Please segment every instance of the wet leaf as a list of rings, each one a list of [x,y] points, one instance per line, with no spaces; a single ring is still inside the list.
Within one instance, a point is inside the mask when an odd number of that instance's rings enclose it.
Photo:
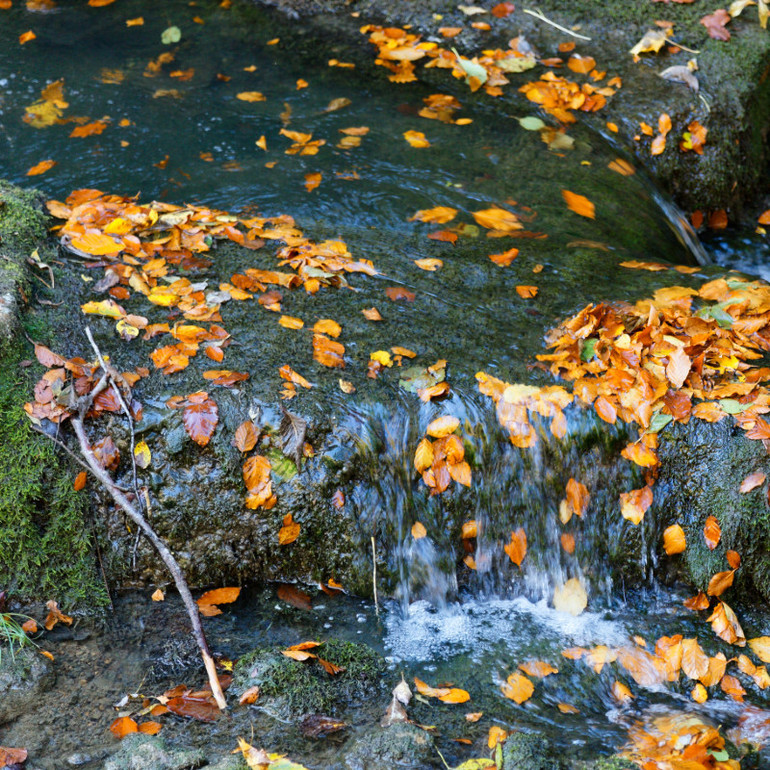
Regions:
[[[153,721],[148,721],[138,725],[138,732],[149,735],[156,735],[162,730],[163,724]]]
[[[168,45],[180,42],[181,38],[181,32],[179,28],[175,26],[171,26],[165,29],[161,35],[161,42],[166,45]]]
[[[188,691],[183,695],[169,698],[165,705],[172,713],[199,721],[206,722],[213,722],[218,718],[220,711],[212,695],[203,691],[193,694]]]
[[[574,193],[566,189],[562,189],[562,195],[569,209],[580,216],[593,219],[595,218],[595,206],[589,199],[582,195]]]
[[[430,223],[444,224],[454,219],[457,213],[457,209],[443,206],[439,206],[431,209],[419,210],[407,221],[418,221]]]
[[[536,660],[526,662],[519,665],[519,669],[528,675],[537,678],[542,678],[558,673],[558,669],[548,663],[543,661]]]
[[[258,431],[251,420],[242,423],[236,430],[234,437],[234,443],[236,447],[240,452],[245,453],[249,452],[255,447],[259,437]]]
[[[686,540],[684,531],[680,525],[676,524],[668,527],[663,534],[663,541],[664,549],[667,555],[673,555],[684,552],[686,546]]]
[[[711,623],[714,633],[728,643],[740,646],[745,646],[746,642],[745,636],[741,626],[733,610],[724,602],[719,602],[712,613],[706,621]]]
[[[762,636],[747,640],[748,644],[754,654],[764,663],[770,663],[770,636]]]
[[[165,595],[163,591],[159,588],[152,593],[151,597],[152,601],[156,602],[160,602],[165,600]]]
[[[765,482],[766,476],[764,472],[760,471],[755,471],[747,476],[741,483],[739,491],[743,494],[748,493]]]
[[[621,511],[621,515],[635,525],[640,523],[653,501],[653,493],[651,487],[648,485],[640,489],[633,490],[627,493],[621,493],[620,497]]]
[[[241,696],[239,700],[239,705],[251,705],[257,701],[260,694],[260,690],[259,686],[253,686],[246,689]]]
[[[427,426],[426,433],[433,438],[442,438],[448,436],[456,431],[459,426],[459,419],[453,416],[445,415],[434,420]]]
[[[298,537],[300,533],[300,524],[294,521],[291,512],[283,518],[283,523],[278,534],[278,539],[279,545],[287,545],[295,541]]]
[[[135,445],[134,450],[134,456],[137,467],[144,469],[148,468],[151,464],[152,458],[151,452],[146,442],[142,440]]]
[[[86,471],[80,471],[77,475],[74,483],[73,484],[73,491],[81,491],[85,487],[87,479],[87,475]]]
[[[697,639],[682,639],[682,671],[691,679],[698,680],[707,674],[709,667],[709,659],[700,646]]]
[[[725,41],[729,41],[731,37],[730,32],[726,29],[726,25],[730,22],[732,17],[726,10],[720,8],[713,13],[704,16],[700,19],[700,23],[707,29],[710,37],[717,40]]]
[[[585,609],[587,605],[587,595],[584,587],[578,578],[571,578],[562,585],[555,588],[553,599],[553,603],[556,610],[576,616],[580,615]]]
[[[198,606],[215,605],[230,603],[234,602],[238,598],[241,589],[237,587],[226,587],[205,592],[197,601]]]
[[[612,687],[612,692],[614,699],[620,703],[625,702],[634,698],[633,694],[627,686],[618,680],[614,680]]]
[[[413,148],[426,148],[431,146],[424,133],[419,131],[409,130],[402,133],[405,139]]]
[[[31,176],[40,175],[46,172],[55,166],[57,162],[53,160],[46,160],[38,163],[30,168],[26,173],[27,176]]]
[[[504,550],[514,564],[520,567],[522,562],[526,555],[527,549],[527,540],[525,531],[522,527],[511,533],[511,538],[509,543],[504,546]]]
[[[734,577],[735,570],[733,570],[714,574],[711,578],[708,585],[707,592],[708,596],[720,596],[728,588],[732,586]]]
[[[713,516],[708,516],[704,528],[703,533],[706,544],[709,549],[713,551],[719,543],[721,536],[721,528],[717,519]]]
[[[426,537],[427,531],[425,527],[422,523],[418,521],[412,525],[411,530],[412,537],[416,540]]]
[[[280,425],[280,435],[283,454],[293,459],[298,469],[301,467],[301,462],[303,454],[303,450],[307,429],[307,422],[298,415],[291,413],[282,406],[282,417]]]
[[[293,586],[284,584],[280,586],[277,591],[278,598],[287,603],[299,609],[306,610],[312,609],[311,597]]]
[[[590,496],[586,486],[572,478],[570,478],[566,486],[566,498],[571,511],[576,515],[582,517],[587,510],[590,499]]]
[[[110,730],[119,740],[123,738],[128,734],[138,732],[138,726],[135,720],[127,716],[116,718],[110,725]]]
[[[218,410],[216,402],[204,392],[199,392],[188,397],[188,404],[184,407],[182,416],[185,430],[194,442],[203,447],[207,446],[218,422]],[[196,400],[191,400],[196,396]]]
[[[532,695],[534,691],[534,684],[525,676],[517,672],[513,672],[501,686],[501,690],[503,695],[519,704],[526,702]]]
[[[650,52],[657,53],[668,41],[670,31],[666,29],[654,29],[646,32],[642,38],[629,52],[633,55],[638,55],[642,53]]]

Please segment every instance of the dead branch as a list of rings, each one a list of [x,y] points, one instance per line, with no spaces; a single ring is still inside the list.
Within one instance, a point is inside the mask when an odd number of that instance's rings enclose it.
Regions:
[[[108,473],[99,463],[92,449],[83,424],[83,412],[72,418],[71,422],[79,443],[81,452],[93,474],[111,495],[113,499],[144,533],[151,542],[161,557],[172,576],[184,603],[191,621],[194,636],[199,647],[208,676],[210,688],[219,708],[224,710],[227,706],[203,629],[197,605],[193,599],[186,581],[177,561],[162,539],[158,536],[140,511],[131,503],[123,492],[116,486]]]

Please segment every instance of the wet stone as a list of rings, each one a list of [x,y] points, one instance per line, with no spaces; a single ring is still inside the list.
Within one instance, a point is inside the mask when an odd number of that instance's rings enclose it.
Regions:
[[[205,754],[201,749],[190,750],[174,748],[170,748],[162,738],[135,733],[127,736],[123,739],[119,750],[105,762],[103,770],[156,770],[185,770],[202,766],[205,761]]]
[[[344,766],[350,770],[392,770],[392,768],[402,768],[406,770],[415,770],[433,766],[436,756],[433,737],[427,732],[407,723],[398,723],[385,728],[378,727],[364,733],[350,748],[346,749],[343,760]]]
[[[30,649],[16,650],[12,656],[8,649],[4,647],[0,664],[0,725],[36,708],[44,694],[54,683],[56,676],[52,665],[38,653]]]

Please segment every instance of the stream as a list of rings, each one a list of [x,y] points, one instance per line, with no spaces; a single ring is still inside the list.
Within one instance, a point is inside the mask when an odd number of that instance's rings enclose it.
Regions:
[[[400,305],[386,333],[351,319],[346,343],[353,352],[411,344],[419,333],[425,359],[461,360],[469,376],[453,384],[452,413],[485,423],[471,373],[484,369],[517,382],[552,383],[546,375],[529,367],[548,327],[599,296],[633,300],[645,294],[648,276],[616,267],[621,259],[662,260],[715,273],[709,262],[769,278],[766,243],[743,231],[708,238],[705,251],[681,213],[640,171],[625,176],[612,168],[620,153],[608,141],[579,122],[568,130],[575,147],[554,152],[541,137],[475,102],[456,110],[466,125],[424,119],[417,114],[434,90],[421,83],[393,84],[371,63],[373,48],[350,51],[334,40],[312,41],[308,29],[245,3],[169,0],[152,6],[137,0],[94,8],[75,0],[61,0],[46,11],[30,12],[19,1],[0,13],[0,175],[18,185],[38,187],[57,200],[80,188],[270,216],[289,214],[313,238],[342,238],[358,259],[370,259],[390,282],[426,297],[422,306]],[[234,660],[255,648],[331,638],[365,643],[385,657],[388,672],[371,700],[339,712],[349,731],[314,741],[260,708],[239,708],[211,725],[166,715],[161,735],[173,745],[204,746],[212,755],[225,756],[242,737],[314,768],[345,768],[345,740],[379,721],[401,676],[465,688],[472,698],[467,707],[414,701],[408,713],[416,724],[438,726],[436,744],[451,766],[485,753],[489,726],[537,731],[568,757],[610,755],[623,746],[636,720],[683,711],[730,729],[751,707],[770,708],[765,691],[752,686],[743,704],[720,692],[696,705],[684,683],[643,686],[634,701],[619,703],[612,689],[625,675],[613,661],[594,668],[561,653],[574,647],[653,650],[660,636],[698,637],[710,656],[731,648],[705,635],[703,622],[682,607],[688,589],[657,583],[650,533],[639,529],[642,581],[629,588],[597,554],[622,538],[621,522],[587,522],[575,555],[561,552],[556,518],[543,515],[558,506],[565,475],[607,486],[608,499],[625,479],[606,479],[582,440],[603,428],[616,444],[626,435],[586,414],[571,424],[567,451],[545,442],[526,456],[512,449],[491,457],[479,479],[478,507],[466,516],[491,532],[473,547],[477,571],[461,574],[442,535],[415,540],[408,535],[415,520],[440,533],[444,511],[434,499],[418,511],[410,491],[408,446],[429,407],[406,408],[375,382],[370,407],[347,413],[347,429],[384,469],[350,495],[361,523],[384,516],[394,586],[377,608],[371,600],[311,590],[313,609],[304,611],[277,600],[274,585],[249,585],[222,615],[205,620],[211,646],[223,659]],[[33,768],[98,767],[117,747],[109,727],[125,694],[159,694],[178,684],[203,685],[202,672],[189,645],[182,606],[170,591],[164,603],[150,602],[148,590],[114,596],[115,609],[102,624],[78,617],[73,627],[57,626],[42,643],[56,656],[57,679],[36,710],[0,727],[0,745],[27,747]],[[489,240],[468,214],[498,204],[512,207],[537,237]],[[242,369],[267,336],[243,304],[228,310],[228,327],[239,341],[227,365]],[[500,686],[521,662],[543,660],[560,671],[537,682],[535,694],[523,705],[501,696]],[[458,246],[426,237],[445,226],[409,221],[416,211],[444,205],[464,212],[467,227]],[[548,606],[555,586],[576,575],[591,585],[590,609],[574,619]],[[521,570],[492,552],[491,543],[513,521],[527,528],[531,554]],[[346,307],[330,293],[287,299],[285,313],[333,318]],[[60,79],[62,100],[54,121],[36,128],[27,108]],[[578,191],[592,199],[601,215],[589,220],[564,209],[563,189]],[[316,154],[286,154],[292,141],[281,129],[325,140]],[[743,608],[740,615],[747,638],[765,633],[770,614]],[[538,306],[511,301],[516,284],[538,284]],[[513,267],[503,269],[486,258],[515,244],[522,251]],[[385,278],[375,277],[356,295],[362,307],[376,301]],[[411,147],[402,134],[423,131],[431,147]],[[443,259],[436,274],[414,267],[414,259]],[[125,368],[140,361],[136,347],[115,354]],[[41,176],[27,176],[28,170],[46,159],[56,164]],[[225,256],[217,268],[226,277],[242,266]],[[329,408],[342,408],[343,395],[327,392]],[[177,26],[180,40],[163,44],[161,36]],[[367,538],[355,557],[368,569]],[[16,39],[30,28],[37,37],[20,47]],[[308,191],[308,174],[320,174],[320,185]],[[481,457],[488,448],[479,434],[474,447]],[[465,720],[466,712],[484,712],[478,723]],[[538,115],[534,105],[522,103],[522,114]],[[670,270],[669,284],[689,279]],[[97,122],[88,136],[70,135]],[[327,66],[331,58],[356,67]]]

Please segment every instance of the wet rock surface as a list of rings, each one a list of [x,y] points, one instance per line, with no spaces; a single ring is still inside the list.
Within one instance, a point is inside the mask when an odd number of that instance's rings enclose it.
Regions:
[[[104,770],[146,770],[150,768],[157,770],[186,770],[200,767],[205,764],[205,753],[199,749],[189,750],[169,747],[162,737],[137,734],[132,734],[123,739],[120,749],[107,760],[104,765]]]
[[[725,209],[736,219],[756,211],[756,196],[765,192],[764,179],[768,162],[766,137],[770,128],[770,84],[766,76],[770,61],[770,40],[753,15],[736,18],[730,23],[731,41],[711,40],[699,19],[709,10],[696,5],[666,5],[609,0],[598,15],[593,1],[545,0],[537,6],[551,20],[590,39],[575,39],[578,53],[596,58],[598,69],[620,75],[623,85],[604,110],[582,117],[642,164],[687,212]],[[370,20],[390,26],[412,25],[411,30],[446,45],[437,27],[460,27],[464,30],[450,41],[466,57],[522,34],[542,57],[559,56],[557,45],[573,38],[523,13],[521,7],[503,19],[494,21],[491,32],[473,30],[470,22],[491,16],[467,17],[449,0],[432,0],[418,4],[406,0],[384,3],[379,0],[359,0],[351,5],[347,0],[274,0],[267,2],[292,17],[310,18],[323,35],[338,35],[347,40],[355,39],[359,25]],[[674,39],[693,51],[665,49],[660,55],[644,54],[636,64],[628,51],[661,19],[674,23]],[[665,152],[651,156],[649,136],[638,139],[641,122],[656,127],[660,113],[669,113],[674,127]],[[493,112],[520,114],[525,103],[516,91],[518,83],[532,79],[529,72],[513,77],[502,98],[481,98]],[[699,119],[710,131],[704,155],[679,152],[679,138],[693,119]],[[663,80],[659,74],[670,66],[685,66],[692,57],[698,60],[699,97],[686,85]],[[472,97],[462,83],[418,67],[418,76],[465,101]],[[614,135],[605,128],[605,122],[613,122],[619,129]]]
[[[0,661],[0,726],[21,715],[34,710],[46,693],[53,685],[56,679],[54,667],[36,651],[30,648],[12,651],[4,647]]]

